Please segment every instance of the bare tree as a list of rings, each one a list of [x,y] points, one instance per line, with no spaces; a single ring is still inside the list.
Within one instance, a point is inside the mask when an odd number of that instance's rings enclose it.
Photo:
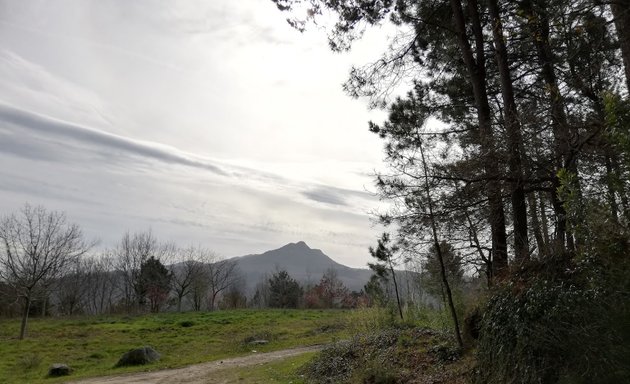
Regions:
[[[0,223],[0,240],[2,244],[2,253],[0,257],[0,276],[9,284],[14,287],[19,297],[23,302],[23,313],[19,338],[23,339],[26,333],[27,321],[34,294],[38,291],[44,291],[54,280],[59,278],[65,273],[68,266],[88,251],[91,246],[84,241],[80,228],[75,224],[68,223],[64,213],[55,211],[49,212],[41,206],[33,207],[26,204],[19,213],[4,217]]]
[[[96,314],[101,314],[111,310],[114,303],[116,287],[116,280],[113,268],[114,261],[109,254],[104,254],[99,257],[90,258],[84,260],[87,277],[86,290],[86,309],[89,313]]]
[[[88,273],[88,264],[87,259],[78,258],[69,263],[67,268],[67,272],[62,276],[57,284],[56,295],[58,310],[59,313],[65,315],[73,315],[85,311],[87,302],[86,301],[88,290],[88,285],[90,277]]]
[[[209,278],[206,270],[206,262],[212,262],[208,256],[212,253],[200,247],[191,247],[178,251],[175,262],[170,265],[172,288],[177,300],[177,311],[181,312],[183,299],[191,294],[198,298],[193,301],[193,308],[199,310],[208,285],[207,281]]]
[[[206,301],[209,310],[214,310],[218,301],[219,295],[237,284],[241,277],[237,267],[237,262],[232,260],[223,260],[214,252],[205,248],[199,247],[195,248],[191,248],[183,253],[186,260],[177,267],[178,271],[174,272],[178,275],[174,290],[177,296],[182,298],[187,295],[194,311],[200,311],[203,304]]]
[[[190,288],[190,292],[188,298],[192,307],[193,311],[200,311],[206,299],[209,285],[208,281],[209,281],[207,270],[205,267],[195,271]]]
[[[129,310],[136,309],[140,309],[145,303],[140,276],[141,266],[152,256],[161,261],[172,252],[173,246],[169,244],[159,244],[157,240],[151,231],[130,234],[129,232],[125,233],[119,244],[109,253],[114,260],[115,269],[121,280],[119,287],[123,302],[122,304]]]
[[[254,293],[249,301],[249,306],[256,308],[268,308],[270,299],[270,288],[269,283],[270,277],[268,274],[264,273],[261,277],[255,288]]]
[[[214,310],[217,300],[219,294],[237,284],[240,279],[240,274],[237,262],[233,260],[219,260],[207,265],[209,289],[208,306],[210,310]]]

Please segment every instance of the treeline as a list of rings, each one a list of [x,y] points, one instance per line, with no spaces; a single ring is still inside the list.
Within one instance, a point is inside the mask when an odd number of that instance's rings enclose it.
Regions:
[[[255,287],[248,287],[236,261],[223,259],[209,249],[200,246],[183,248],[171,243],[160,242],[151,232],[125,233],[117,244],[110,248],[96,252],[95,243],[86,241],[79,226],[69,222],[64,213],[26,205],[18,212],[2,217],[0,223],[0,316],[10,317],[23,316],[20,337],[25,337],[27,321],[30,316],[56,316],[155,313],[162,311],[194,311],[242,308],[353,308],[358,306],[385,305],[393,299],[392,286],[386,278],[375,278],[360,292],[350,291],[332,269],[325,272],[317,283],[302,284],[280,269],[258,282]],[[407,280],[407,294],[410,295],[410,284]]]

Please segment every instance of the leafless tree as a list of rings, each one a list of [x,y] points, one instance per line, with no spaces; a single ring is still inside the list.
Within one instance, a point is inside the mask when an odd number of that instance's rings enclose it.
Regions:
[[[208,306],[209,310],[214,310],[217,302],[217,296],[239,282],[241,275],[236,261],[232,260],[219,260],[212,263],[207,264],[207,268],[209,280],[209,285]]]
[[[169,257],[173,251],[173,246],[169,244],[160,244],[151,231],[130,234],[129,232],[125,233],[119,244],[114,249],[109,252],[114,261],[114,265],[116,272],[121,280],[119,286],[123,306],[128,310],[139,310],[144,304],[145,299],[142,294],[142,289],[140,279],[140,269],[143,263],[152,256],[159,260],[163,260]]]
[[[67,272],[62,276],[57,284],[56,295],[55,295],[59,313],[65,315],[73,315],[85,311],[87,294],[90,290],[88,285],[90,277],[87,268],[88,267],[87,260],[83,258],[78,258],[69,263],[67,268]]]
[[[268,274],[264,273],[261,277],[255,288],[254,293],[249,301],[249,306],[256,308],[268,308],[269,306],[270,291],[269,282],[270,277]]]
[[[116,277],[113,270],[114,261],[108,254],[104,254],[99,257],[85,259],[85,270],[87,277],[87,285],[85,290],[86,298],[86,311],[92,314],[102,314],[111,311],[115,300],[116,282]]]
[[[91,245],[85,242],[80,228],[75,224],[68,223],[64,213],[55,211],[50,212],[41,206],[33,207],[27,204],[18,213],[3,217],[0,223],[0,239],[2,250],[0,257],[0,275],[9,285],[13,286],[23,303],[23,313],[19,336],[22,340],[26,333],[27,321],[34,294],[38,291],[45,291],[49,284],[58,279],[67,271],[67,267],[90,249]]]
[[[195,247],[187,250],[184,254],[187,261],[182,265],[178,265],[180,270],[176,272],[180,275],[174,279],[178,281],[174,290],[178,298],[187,296],[191,305],[193,310],[200,311],[205,301],[209,310],[215,310],[220,295],[241,281],[241,275],[239,272],[236,261],[221,259],[219,255],[206,248],[200,247]],[[189,285],[184,289],[182,283]]]
[[[176,252],[177,255],[170,267],[172,288],[177,300],[177,311],[181,312],[183,299],[191,294],[199,299],[193,301],[193,305],[194,309],[199,310],[208,286],[207,280],[209,279],[206,269],[206,263],[215,261],[209,258],[210,252],[200,247],[191,247]]]

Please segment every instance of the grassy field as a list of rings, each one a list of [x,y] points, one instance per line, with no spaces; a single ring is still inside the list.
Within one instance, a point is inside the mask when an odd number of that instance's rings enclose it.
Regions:
[[[281,361],[273,362],[251,366],[235,369],[230,369],[222,370],[219,378],[216,379],[216,383],[262,384],[272,383],[281,384],[305,384],[303,376],[298,373],[298,369],[314,357],[316,353],[312,352],[293,357],[288,358]],[[211,379],[206,384],[216,384]]]
[[[340,338],[347,338],[351,332],[352,312],[329,310],[239,310],[195,313],[146,315],[134,317],[124,316],[94,317],[63,319],[50,318],[30,320],[26,340],[17,340],[19,319],[0,319],[0,383],[57,383],[65,380],[46,378],[47,368],[54,363],[66,363],[74,369],[73,379],[85,377],[170,368],[235,356],[247,354],[253,349],[262,352],[284,349],[299,346],[329,343]],[[162,359],[157,363],[142,367],[124,368],[113,368],[118,359],[125,351],[149,344],[162,354]],[[282,382],[281,377],[295,378],[291,367],[305,357],[300,357],[281,363],[269,364],[270,370],[263,372],[269,382]],[[253,367],[232,374],[255,377],[261,375],[261,367]],[[269,344],[253,346],[246,344],[250,339],[267,339]]]

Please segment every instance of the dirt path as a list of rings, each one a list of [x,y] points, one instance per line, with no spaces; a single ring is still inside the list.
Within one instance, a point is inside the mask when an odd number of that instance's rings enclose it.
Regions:
[[[181,368],[156,371],[113,376],[108,376],[92,378],[69,383],[74,384],[158,384],[185,383],[192,384],[196,384],[221,382],[220,377],[217,373],[222,369],[243,367],[275,361],[309,352],[319,351],[323,346],[311,346],[265,353],[253,353],[246,356],[193,365]]]

